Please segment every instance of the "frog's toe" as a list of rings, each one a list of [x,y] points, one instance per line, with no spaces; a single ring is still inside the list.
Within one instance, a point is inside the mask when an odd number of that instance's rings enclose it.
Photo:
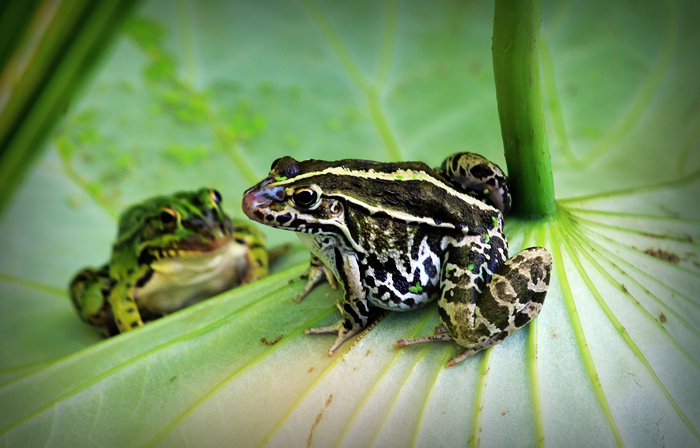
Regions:
[[[452,336],[446,331],[437,334],[438,328],[445,328],[443,327],[436,327],[436,331],[435,335],[422,337],[407,339],[402,339],[393,344],[394,347],[398,349],[409,345],[432,342],[447,342],[453,340]]]
[[[308,280],[302,291],[295,297],[295,302],[299,303],[318,285],[327,280],[333,290],[337,290],[337,282],[331,271],[319,261],[315,263],[313,257],[308,271],[303,277],[308,277]]]
[[[328,351],[328,355],[332,356],[341,345],[359,332],[362,328],[358,327],[354,327],[350,329],[346,329],[342,320],[332,326],[309,328],[305,329],[305,334],[336,334],[338,335],[335,341]]]

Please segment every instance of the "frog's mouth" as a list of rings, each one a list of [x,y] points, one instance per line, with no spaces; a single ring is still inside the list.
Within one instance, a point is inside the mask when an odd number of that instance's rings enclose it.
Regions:
[[[283,188],[279,186],[268,188],[269,179],[247,190],[244,194],[242,204],[242,210],[249,218],[255,221],[267,225],[272,226],[283,225],[276,222],[274,213],[272,213],[271,207],[275,204],[281,204],[285,197],[285,193]]]
[[[168,259],[179,259],[211,256],[225,246],[233,242],[234,238],[230,233],[222,236],[206,238],[199,236],[186,237],[178,241],[178,243],[170,246],[160,247],[146,247],[142,249],[139,255],[139,264],[152,264],[153,262]]]

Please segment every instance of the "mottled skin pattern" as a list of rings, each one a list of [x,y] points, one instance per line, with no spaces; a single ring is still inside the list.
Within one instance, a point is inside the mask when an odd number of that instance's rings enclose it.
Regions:
[[[438,170],[419,162],[383,163],[360,160],[344,160],[333,162],[314,160],[296,161],[289,156],[276,160],[268,177],[244,193],[243,210],[252,219],[265,224],[297,232],[312,254],[312,266],[309,283],[297,300],[301,300],[323,277],[325,265],[344,288],[343,319],[333,326],[307,329],[307,333],[337,333],[338,337],[330,349],[330,355],[346,340],[366,326],[376,308],[400,311],[415,309],[437,299],[442,325],[435,336],[399,341],[396,346],[439,340],[453,340],[468,350],[452,360],[450,365],[500,341],[535,317],[539,313],[549,281],[551,258],[544,248],[529,248],[508,261],[507,243],[503,231],[503,212],[510,208],[507,178],[496,165],[476,154],[460,153],[448,158]]]
[[[109,263],[98,269],[86,268],[78,272],[69,285],[69,293],[79,315],[85,321],[101,328],[107,336],[127,331],[144,323],[202,300],[233,287],[267,276],[268,257],[261,233],[246,222],[232,221],[221,209],[222,196],[213,189],[204,188],[193,192],[180,192],[172,195],[153,197],[129,208],[120,217],[118,234]]]

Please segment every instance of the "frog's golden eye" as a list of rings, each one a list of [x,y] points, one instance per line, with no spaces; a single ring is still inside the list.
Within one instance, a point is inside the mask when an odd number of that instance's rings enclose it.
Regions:
[[[216,190],[212,189],[209,193],[211,200],[216,204],[221,204],[222,200],[222,197],[220,193]]]
[[[313,206],[317,201],[318,195],[316,191],[307,187],[296,190],[293,195],[292,198],[295,204],[301,207],[307,208]]]
[[[177,212],[170,208],[166,208],[161,209],[160,218],[161,222],[165,224],[169,224],[175,222],[177,218]]]

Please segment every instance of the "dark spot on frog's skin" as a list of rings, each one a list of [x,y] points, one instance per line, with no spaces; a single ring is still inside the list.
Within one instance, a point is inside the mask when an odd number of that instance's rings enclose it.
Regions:
[[[138,264],[141,265],[149,265],[155,261],[157,259],[147,250],[143,250],[139,256],[138,259]]]
[[[358,322],[362,321],[360,317],[350,305],[350,304],[345,303],[343,307],[345,314],[349,315],[350,317],[351,322],[348,322],[347,318],[346,320],[345,318],[344,324],[345,328],[349,331],[352,327],[352,322]],[[345,326],[350,324],[350,327]]]
[[[404,299],[403,303],[409,307],[414,307],[415,305],[415,300],[411,298],[406,298],[408,299]]]
[[[447,313],[442,307],[438,307],[438,311],[440,318],[444,325],[446,325],[450,322],[450,318]]]
[[[547,276],[547,272],[543,269],[542,270],[543,262],[539,256],[534,262],[530,268],[530,275],[533,283],[537,284],[545,277]]]
[[[489,167],[482,163],[475,166],[470,169],[471,174],[478,179],[484,179],[489,177],[494,174],[493,170],[489,168]]]
[[[454,157],[452,160],[452,171],[456,172],[458,170],[459,166],[459,157]]]
[[[127,309],[127,313],[132,314],[134,314],[136,311],[136,309],[132,307],[131,307]]]
[[[131,323],[131,329],[133,329],[139,326],[139,323],[135,321]]]
[[[356,304],[361,315],[365,315],[365,316],[369,314],[369,310],[366,305],[366,304],[362,302],[359,302]]]
[[[265,217],[264,213],[263,213],[259,210],[254,210],[253,213],[260,221],[263,221]]]
[[[437,277],[437,269],[434,265],[431,259],[426,259],[423,264],[424,266],[425,271],[428,276],[428,277],[432,279]]]
[[[667,320],[666,315],[665,317],[664,313],[661,313],[659,317],[659,321],[662,323],[665,323]]]
[[[514,323],[514,325],[518,328],[520,328],[531,320],[531,316],[527,313],[525,312],[521,312],[515,316]]]
[[[503,331],[497,335],[496,335],[494,339],[497,341],[502,341],[510,335],[510,332]]]
[[[369,275],[366,275],[364,279],[364,281],[367,287],[371,288],[375,288],[376,287],[376,283],[373,277]]]
[[[142,277],[138,279],[136,283],[136,287],[139,288],[143,287],[151,278],[154,272],[152,269],[148,269]]]
[[[649,248],[644,251],[644,253],[673,264],[678,264],[680,261],[680,257],[673,253],[665,251],[661,249],[657,249]]]
[[[532,295],[531,301],[534,302],[541,304],[543,304],[544,301],[546,296],[546,292],[538,292]]]
[[[287,214],[289,213],[282,215],[281,215],[277,217],[277,222],[281,225],[285,224],[286,223],[292,219],[292,218],[291,214]]]

